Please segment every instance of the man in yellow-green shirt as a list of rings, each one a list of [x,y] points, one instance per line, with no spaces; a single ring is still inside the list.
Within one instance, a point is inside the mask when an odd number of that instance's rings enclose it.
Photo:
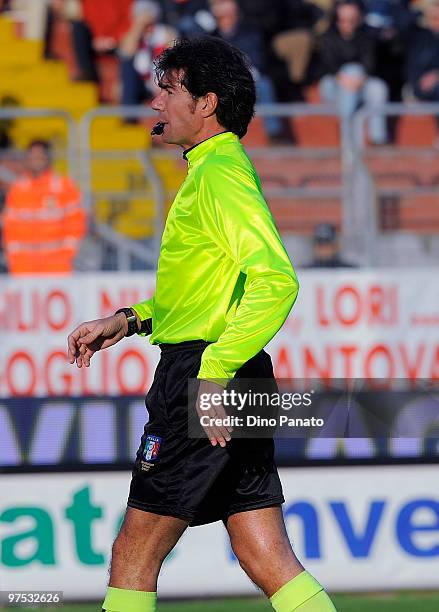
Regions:
[[[70,363],[88,367],[93,353],[135,333],[151,335],[150,342],[160,346],[161,358],[146,400],[149,416],[135,461],[125,520],[113,546],[110,581],[103,608],[109,612],[153,612],[156,608],[157,579],[163,561],[188,526],[223,520],[234,551],[242,567],[267,596],[277,612],[327,612],[335,609],[321,585],[302,567],[293,552],[285,530],[281,508],[284,498],[274,459],[273,439],[254,440],[234,437],[223,406],[212,400],[234,379],[274,380],[271,360],[263,348],[283,324],[297,296],[298,283],[263,196],[258,177],[240,142],[254,113],[255,96],[254,80],[241,53],[221,40],[209,37],[176,43],[158,58],[157,73],[160,92],[152,102],[160,120],[154,131],[167,143],[182,146],[189,171],[171,207],[162,239],[154,297],[104,319],[81,324],[68,338]],[[188,421],[196,415],[206,435],[197,438],[188,436]],[[198,399],[191,404],[187,380],[197,378]]]

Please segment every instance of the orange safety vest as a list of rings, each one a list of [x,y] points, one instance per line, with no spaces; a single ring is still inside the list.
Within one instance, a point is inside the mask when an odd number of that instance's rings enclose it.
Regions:
[[[9,271],[13,274],[58,273],[71,273],[73,266],[73,260],[86,230],[86,217],[80,201],[80,192],[70,178],[59,176],[50,169],[37,178],[27,176],[13,184],[7,195],[3,218],[3,247],[6,255]]]

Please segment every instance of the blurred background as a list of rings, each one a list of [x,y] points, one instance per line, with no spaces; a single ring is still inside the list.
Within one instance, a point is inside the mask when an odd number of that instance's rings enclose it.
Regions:
[[[143,397],[151,382],[160,351],[136,336],[95,357],[90,371],[78,370],[66,362],[66,336],[80,321],[108,315],[152,295],[160,240],[169,207],[187,171],[179,149],[151,141],[150,131],[156,120],[148,105],[155,93],[153,59],[179,36],[218,35],[241,49],[248,56],[257,85],[258,108],[244,143],[260,175],[264,192],[301,283],[301,293],[290,317],[269,346],[278,379],[305,379],[308,385],[329,379],[372,379],[377,383],[356,400],[377,411],[389,404],[396,415],[385,438],[375,434],[369,423],[361,423],[353,437],[278,440],[277,455],[286,496],[284,511],[291,540],[302,562],[333,593],[352,593],[336,599],[339,610],[439,611],[438,580],[439,548],[439,426],[438,395],[430,384],[439,378],[439,1],[381,0],[41,0],[0,0],[0,589],[60,589],[68,601],[100,601],[105,591],[110,548],[124,512],[131,466],[147,416]],[[160,594],[171,599],[257,597],[257,592],[241,571],[229,547],[222,524],[190,530],[165,563]],[[262,599],[226,600],[208,604],[212,611],[270,609]],[[205,610],[189,602],[162,610]]]

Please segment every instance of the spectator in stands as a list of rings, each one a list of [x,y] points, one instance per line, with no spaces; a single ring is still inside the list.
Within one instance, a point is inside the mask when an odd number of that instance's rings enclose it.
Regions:
[[[366,4],[367,9],[365,18],[365,22],[369,31],[376,41],[376,70],[375,75],[382,79],[387,85],[389,89],[389,101],[394,102],[401,102],[406,79],[405,68],[407,57],[407,52],[410,46],[411,36],[416,27],[420,12],[411,8],[411,0],[369,0]],[[394,141],[397,118],[392,116],[388,121],[391,134]]]
[[[313,261],[306,267],[313,268],[327,268],[350,267],[356,267],[356,266],[341,259],[337,232],[335,225],[328,223],[322,223],[315,226],[313,234]]]
[[[439,101],[439,0],[434,0],[427,10],[427,27],[419,29],[414,36],[409,50],[407,67],[408,71],[408,79],[411,86],[416,97],[422,100],[437,102]]]
[[[268,55],[268,73],[274,82],[278,98],[283,101],[303,101],[303,85],[306,81],[308,73],[308,66],[312,50],[316,26],[319,19],[325,13],[312,2],[305,0],[238,0],[243,16],[244,22],[259,30],[262,34]]]
[[[32,141],[27,150],[26,161],[26,175],[14,183],[7,194],[3,217],[3,247],[5,251],[9,272],[13,274],[58,273],[70,273],[73,269],[74,259],[86,229],[86,218],[80,202],[80,192],[70,178],[58,175],[53,169],[51,163],[51,152],[49,143],[42,140]]]
[[[295,86],[297,92],[300,92],[303,85],[307,81],[309,67],[314,47],[314,42],[316,31],[322,28],[325,23],[325,13],[321,8],[310,2],[303,0],[285,0],[285,5],[283,17],[278,26],[278,31],[273,38],[272,45],[276,56],[285,62],[290,82]]]
[[[274,86],[270,78],[267,74],[265,50],[263,40],[259,31],[251,26],[246,25],[241,18],[239,6],[236,0],[209,0],[211,12],[215,19],[217,28],[214,33],[242,51],[250,61],[253,76],[255,80],[258,99],[259,104],[272,104],[277,102]],[[277,144],[291,141],[283,127],[281,119],[277,117],[265,117],[264,124],[267,132],[272,143]]]
[[[122,89],[121,102],[125,105],[135,105],[153,97],[155,85],[154,81],[153,60],[177,37],[177,32],[171,27],[160,22],[161,14],[160,6],[152,0],[138,0],[133,4],[131,27],[122,40],[119,48]]]
[[[340,0],[335,5],[332,23],[320,40],[320,62],[322,78],[320,82],[320,94],[323,101],[337,104],[340,113],[344,118],[349,119],[360,104],[364,103],[371,107],[378,107],[388,100],[388,87],[382,80],[372,76],[375,70],[375,42],[373,37],[364,29],[362,5],[355,0]],[[369,136],[372,144],[384,144],[387,140],[387,131],[385,119],[382,115],[377,114],[369,121]]]
[[[114,53],[121,39],[128,29],[130,22],[130,11],[133,0],[51,0],[51,9],[71,22],[73,47],[79,71],[77,80],[99,82],[99,77],[96,65],[96,54]]]
[[[212,33],[216,26],[208,7],[208,0],[160,0],[164,13],[163,20],[173,27],[182,36],[190,38]]]

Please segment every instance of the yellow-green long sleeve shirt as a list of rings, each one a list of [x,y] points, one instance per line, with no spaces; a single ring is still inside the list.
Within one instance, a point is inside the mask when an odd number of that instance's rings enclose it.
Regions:
[[[227,380],[232,378],[240,367],[263,348],[282,326],[297,296],[299,285],[293,268],[282,243],[263,195],[259,179],[237,136],[230,132],[224,132],[202,142],[185,153],[188,164],[188,173],[170,209],[162,239],[154,297],[133,307],[142,321],[152,317],[151,344],[172,343],[201,339],[212,343],[204,351],[198,378]]]

